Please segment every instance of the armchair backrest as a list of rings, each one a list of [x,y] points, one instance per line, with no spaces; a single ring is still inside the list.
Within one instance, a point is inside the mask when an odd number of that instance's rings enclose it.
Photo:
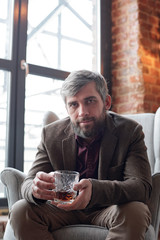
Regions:
[[[149,113],[133,114],[123,115],[134,120],[141,124],[143,128],[143,131],[145,135],[145,143],[147,147],[147,151],[151,168],[151,170],[152,174],[158,172],[160,172],[160,106],[154,115],[154,113]]]
[[[44,116],[43,121],[43,126],[44,126],[53,122],[59,119],[59,118],[55,113],[51,111],[47,111]]]

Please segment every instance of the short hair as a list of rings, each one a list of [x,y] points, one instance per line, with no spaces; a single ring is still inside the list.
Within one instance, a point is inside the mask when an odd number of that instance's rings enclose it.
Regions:
[[[74,71],[69,74],[62,85],[61,91],[61,95],[65,103],[66,99],[66,97],[70,96],[74,96],[79,92],[82,87],[91,82],[95,82],[97,92],[98,92],[104,103],[106,99],[106,97],[108,94],[108,87],[105,79],[102,75],[97,72],[95,72],[87,70],[77,70],[79,71]]]

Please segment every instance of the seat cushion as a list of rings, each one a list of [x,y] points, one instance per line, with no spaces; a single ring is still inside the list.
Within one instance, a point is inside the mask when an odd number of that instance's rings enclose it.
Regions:
[[[58,230],[53,233],[53,236],[55,240],[63,240],[65,235],[65,240],[75,240],[105,240],[107,236],[108,232],[109,231],[105,228],[99,226],[91,225],[86,225],[78,224],[80,225],[75,225],[63,227],[63,228]],[[150,225],[148,231],[147,231],[145,236],[145,240],[156,240],[155,235],[155,233],[152,225]]]
[[[55,240],[60,240],[64,239],[64,235],[65,236],[65,240],[75,240],[73,239],[80,240],[103,240],[106,238],[108,231],[106,228],[101,227],[93,225],[86,225],[78,224],[80,225],[75,225],[63,227],[63,228],[56,231],[53,234]]]

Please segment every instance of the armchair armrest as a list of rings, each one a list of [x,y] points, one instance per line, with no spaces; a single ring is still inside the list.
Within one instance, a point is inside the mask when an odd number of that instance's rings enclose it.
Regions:
[[[22,172],[16,169],[12,168],[5,168],[1,173],[1,179],[2,183],[6,186],[6,191],[8,203],[9,211],[14,203],[22,198],[21,193],[21,185],[25,177],[25,174]]]
[[[159,229],[160,217],[160,173],[156,173],[152,175],[152,190],[151,197],[149,201],[149,207],[152,217],[152,224],[154,228],[157,238],[158,236]]]

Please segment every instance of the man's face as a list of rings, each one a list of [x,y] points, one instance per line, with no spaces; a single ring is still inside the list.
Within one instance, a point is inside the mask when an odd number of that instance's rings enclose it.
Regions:
[[[111,100],[110,96],[107,96],[105,103],[102,101],[101,97],[98,92],[97,93],[96,87],[94,82],[91,82],[87,84],[82,88],[80,90],[75,96],[66,98],[66,108],[70,117],[74,130],[77,135],[82,137],[84,138],[91,139],[99,133],[104,126],[105,116],[106,116],[105,112],[109,109],[111,104]]]

